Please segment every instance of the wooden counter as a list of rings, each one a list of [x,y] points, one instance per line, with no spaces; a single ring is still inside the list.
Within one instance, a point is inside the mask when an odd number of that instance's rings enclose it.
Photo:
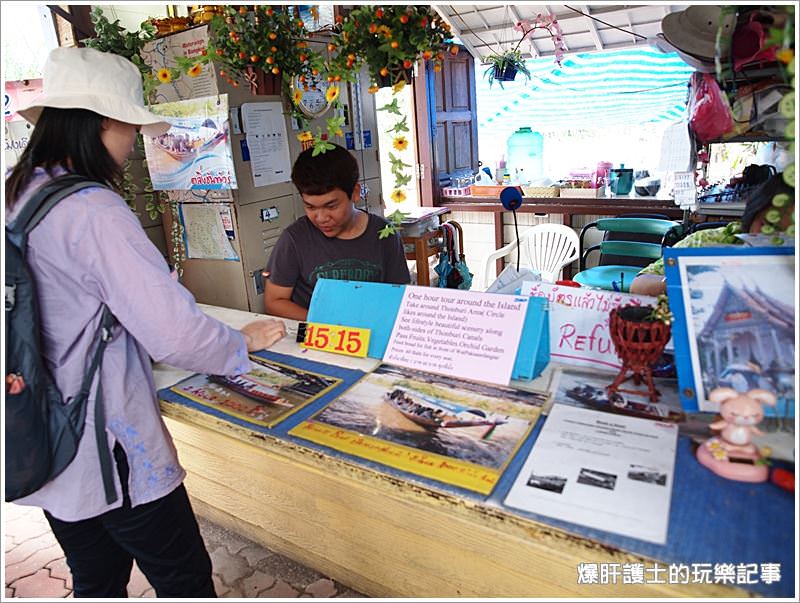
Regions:
[[[583,538],[553,526],[515,515],[494,503],[471,500],[437,490],[281,439],[267,436],[178,404],[162,402],[162,410],[188,475],[186,484],[197,513],[366,594],[382,597],[500,597],[562,596],[615,597],[719,596],[729,598],[749,596],[736,587],[713,584],[578,584],[578,563],[643,563],[652,567],[652,560]],[[332,359],[330,354],[307,352],[301,357],[368,370],[378,362],[373,360]],[[204,311],[237,327],[253,319],[253,314],[204,306]],[[157,387],[166,387],[189,373],[156,365]],[[291,335],[271,350],[301,355]]]
[[[572,217],[576,215],[615,215],[629,213],[660,213],[674,219],[681,219],[685,213],[671,200],[652,197],[633,197],[624,196],[607,198],[579,198],[545,197],[541,198],[523,197],[523,205],[517,211],[521,213],[530,213],[559,214],[563,216],[565,225],[572,226]],[[466,211],[493,212],[502,229],[502,214],[506,212],[498,198],[476,197],[462,197],[443,200],[440,205],[454,211]]]

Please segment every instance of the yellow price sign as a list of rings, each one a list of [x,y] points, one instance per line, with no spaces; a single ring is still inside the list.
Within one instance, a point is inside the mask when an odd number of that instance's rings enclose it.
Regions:
[[[305,348],[342,354],[357,357],[366,357],[369,345],[370,329],[313,323],[306,323],[305,338],[301,344]]]

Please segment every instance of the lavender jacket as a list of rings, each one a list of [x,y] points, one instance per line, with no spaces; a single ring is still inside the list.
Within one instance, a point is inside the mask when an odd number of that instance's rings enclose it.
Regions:
[[[176,488],[186,476],[160,414],[151,367],[151,359],[188,370],[214,374],[236,375],[252,369],[242,333],[204,314],[186,289],[170,277],[168,266],[158,249],[151,243],[135,215],[120,196],[106,189],[89,188],[64,198],[28,236],[28,261],[35,276],[41,315],[45,359],[65,400],[76,394],[90,359],[90,351],[100,319],[101,303],[106,303],[119,322],[103,358],[102,373],[109,450],[119,441],[130,463],[129,488],[132,507],[161,498]],[[94,432],[95,379],[87,412],[86,426],[75,459],[59,476],[34,493],[15,502],[42,507],[58,519],[70,522],[94,517],[123,504],[118,473],[114,474],[118,500],[110,505],[106,504]],[[36,188],[50,178],[42,168],[37,170],[31,183],[6,218],[11,221]]]

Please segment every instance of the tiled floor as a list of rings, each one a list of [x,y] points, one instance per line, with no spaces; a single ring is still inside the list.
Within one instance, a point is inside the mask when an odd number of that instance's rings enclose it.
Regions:
[[[239,598],[248,597],[271,598],[310,597],[327,598],[359,598],[364,596],[306,567],[206,520],[198,516],[201,531],[212,560],[217,593],[220,597]],[[53,598],[72,597],[71,577],[61,549],[55,540],[40,509],[3,503],[3,532],[5,536],[5,597],[32,597]],[[130,597],[155,597],[154,590],[135,565],[127,591]]]

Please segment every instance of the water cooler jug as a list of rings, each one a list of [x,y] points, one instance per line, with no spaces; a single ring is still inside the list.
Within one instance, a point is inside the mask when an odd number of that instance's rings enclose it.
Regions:
[[[543,136],[538,132],[532,132],[530,127],[521,127],[509,137],[507,144],[507,168],[513,182],[516,178],[521,185],[544,176],[543,159]]]

